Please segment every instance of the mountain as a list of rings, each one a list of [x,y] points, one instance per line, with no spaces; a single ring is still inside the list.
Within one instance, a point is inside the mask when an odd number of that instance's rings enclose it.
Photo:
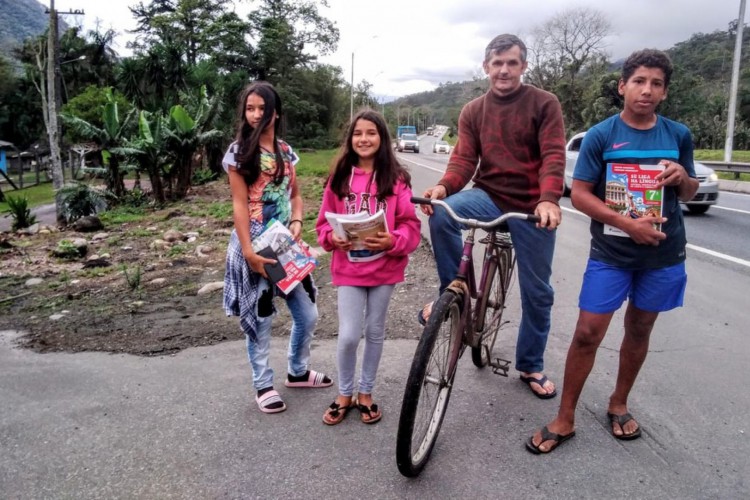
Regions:
[[[19,46],[27,38],[37,36],[44,33],[49,23],[48,14],[44,13],[47,8],[36,0],[0,0],[0,54],[6,57],[11,57],[13,48]]]

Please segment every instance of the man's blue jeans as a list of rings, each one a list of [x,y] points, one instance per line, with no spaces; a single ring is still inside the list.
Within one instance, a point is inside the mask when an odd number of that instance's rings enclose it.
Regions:
[[[554,292],[550,284],[551,266],[553,256],[556,230],[549,231],[545,228],[536,228],[535,224],[520,219],[510,219],[508,223],[517,258],[517,275],[519,280],[522,308],[522,316],[518,334],[516,353],[516,369],[527,373],[542,372],[544,367],[543,358],[550,327],[550,316],[554,298]],[[431,240],[440,279],[440,293],[444,290],[456,276],[463,248],[462,233],[463,225],[456,223],[443,208],[435,206],[434,213],[429,220]],[[492,220],[503,214],[485,191],[474,188],[451,195],[444,200],[459,216],[484,221]]]

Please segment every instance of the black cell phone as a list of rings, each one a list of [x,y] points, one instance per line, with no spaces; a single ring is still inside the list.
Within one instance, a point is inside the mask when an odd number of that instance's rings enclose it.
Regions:
[[[287,274],[282,264],[278,261],[278,257],[271,247],[266,247],[257,252],[260,255],[265,258],[277,260],[275,264],[264,264],[264,268],[269,279],[272,283],[276,283],[285,278]]]

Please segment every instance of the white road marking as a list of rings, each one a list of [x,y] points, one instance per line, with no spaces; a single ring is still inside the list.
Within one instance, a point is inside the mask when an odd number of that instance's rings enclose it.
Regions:
[[[736,212],[750,215],[750,211],[721,206],[717,205],[713,205],[712,208],[717,209]]]
[[[686,248],[717,258],[737,264],[750,268],[750,261],[735,257],[702,247],[688,243]],[[583,213],[575,209],[560,206],[560,208],[565,211],[585,216]]]
[[[750,261],[738,258],[721,253],[705,248],[701,247],[688,243],[687,248],[721,259],[750,268]]]
[[[417,162],[407,158],[403,155],[398,155],[398,158],[405,161],[429,170],[440,173],[445,173],[444,169],[440,169]]]

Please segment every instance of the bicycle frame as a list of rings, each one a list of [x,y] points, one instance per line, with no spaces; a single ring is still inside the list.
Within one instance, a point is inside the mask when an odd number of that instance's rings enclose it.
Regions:
[[[477,367],[493,366],[493,372],[507,375],[507,364],[491,363],[490,355],[500,324],[513,258],[510,240],[503,234],[509,231],[504,221],[513,218],[539,221],[533,214],[508,213],[492,221],[485,222],[459,217],[444,201],[413,197],[411,202],[442,206],[454,220],[468,228],[456,277],[433,303],[434,307],[417,346],[407,380],[399,422],[396,452],[397,464],[401,473],[409,477],[417,476],[428,461],[442,424],[453,387],[458,360],[468,344],[472,349],[472,360]],[[488,230],[488,236],[480,241],[485,247],[479,285],[477,289],[473,255],[476,229]],[[496,286],[494,273],[499,273]]]
[[[468,233],[464,241],[461,259],[456,277],[447,288],[464,297],[459,325],[462,333],[462,338],[460,342],[455,342],[451,353],[449,365],[449,374],[455,370],[457,362],[466,346],[475,347],[480,343],[480,336],[475,332],[472,311],[475,301],[482,298],[478,294],[478,290],[484,290],[485,281],[490,278],[488,270],[493,261],[497,264],[497,254],[492,250],[488,258],[486,249],[481,269],[479,288],[477,286],[474,268],[473,253],[476,229],[482,229],[488,232],[486,243],[482,242],[486,248],[492,249],[497,243],[497,232],[508,232],[506,221],[512,218],[524,219],[531,221],[539,221],[538,217],[531,214],[515,213],[511,212],[503,215],[494,220],[485,222],[474,219],[468,219],[458,216],[452,208],[444,201],[413,197],[412,202],[423,204],[432,204],[443,207],[453,219],[467,226]]]

